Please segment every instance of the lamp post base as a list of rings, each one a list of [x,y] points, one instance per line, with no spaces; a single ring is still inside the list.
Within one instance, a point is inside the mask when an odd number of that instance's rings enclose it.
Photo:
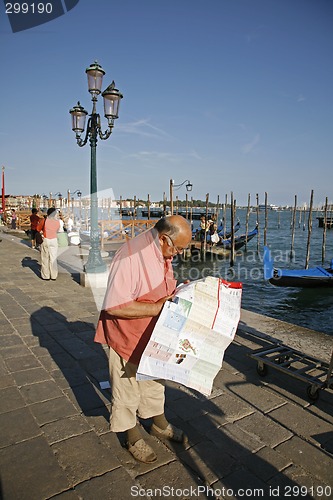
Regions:
[[[102,258],[100,251],[91,248],[89,252],[89,254],[87,262],[84,267],[84,271],[87,273],[94,274],[102,273],[106,271],[107,267],[105,263]]]
[[[84,272],[80,273],[80,285],[87,288],[95,289],[99,289],[103,291],[103,295],[102,299],[104,298],[104,294],[106,289],[108,280],[109,272],[107,269],[105,272],[95,273]]]

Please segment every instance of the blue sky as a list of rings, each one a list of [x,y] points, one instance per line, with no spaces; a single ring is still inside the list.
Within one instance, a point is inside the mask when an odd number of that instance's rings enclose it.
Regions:
[[[4,11],[4,3],[0,4],[1,117],[0,124],[0,164],[6,167],[6,194],[44,194],[80,190],[85,194],[89,192],[90,166],[90,147],[78,148],[72,131],[69,110],[79,100],[90,114],[92,108],[84,70],[96,59],[106,71],[103,90],[114,80],[124,96],[112,136],[106,141],[98,141],[97,150],[98,189],[112,188],[116,196],[162,199],[164,192],[168,193],[170,177],[178,184],[188,178],[193,184],[192,197],[204,199],[209,192],[211,202],[233,191],[237,204],[246,204],[249,192],[254,203],[257,192],[262,203],[267,191],[269,203],[293,205],[296,193],[300,205],[309,201],[312,188],[316,205],[324,201],[326,196],[333,202],[332,134],[333,108],[332,103],[333,3],[329,0],[142,0],[80,0],[78,5],[61,17],[35,28],[13,34]],[[98,105],[104,127],[103,104],[100,97]],[[185,199],[184,187],[174,193]]]

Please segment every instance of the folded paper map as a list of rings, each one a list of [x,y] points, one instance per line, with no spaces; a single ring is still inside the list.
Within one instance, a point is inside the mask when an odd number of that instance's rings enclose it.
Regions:
[[[151,337],[142,356],[137,372],[137,380],[149,378],[171,380],[192,388],[206,395],[210,395],[215,377],[221,368],[225,350],[232,341],[235,335],[240,317],[242,284],[229,282],[219,278],[209,276],[202,280],[194,281],[179,287],[172,301],[166,301]]]

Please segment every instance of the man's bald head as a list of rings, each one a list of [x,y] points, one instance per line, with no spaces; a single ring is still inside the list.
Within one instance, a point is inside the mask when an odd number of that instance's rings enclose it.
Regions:
[[[177,253],[181,253],[189,244],[192,238],[192,233],[190,225],[186,219],[179,215],[172,215],[170,216],[164,217],[155,224],[155,229],[157,229],[161,246],[163,256],[167,259],[172,257]]]
[[[162,218],[155,224],[155,228],[156,228],[159,234],[166,234],[172,237],[176,237],[180,233],[182,233],[182,236],[189,237],[191,240],[192,234],[190,225],[188,221],[183,217],[179,215],[170,215]]]

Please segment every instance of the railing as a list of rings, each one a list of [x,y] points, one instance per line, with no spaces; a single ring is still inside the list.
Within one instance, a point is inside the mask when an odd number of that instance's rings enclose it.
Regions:
[[[30,220],[31,210],[27,211],[22,211],[16,210],[16,215],[17,217],[16,221],[16,225],[17,229],[24,230],[29,230],[31,226]],[[4,215],[4,222],[7,226],[11,227],[11,210],[6,210],[5,214]]]
[[[148,230],[156,224],[156,220],[144,220],[135,219],[131,220],[116,220],[112,221],[106,220],[99,221],[99,225],[101,229],[101,249],[104,250],[105,245],[109,243],[113,243],[124,242],[128,239]]]

